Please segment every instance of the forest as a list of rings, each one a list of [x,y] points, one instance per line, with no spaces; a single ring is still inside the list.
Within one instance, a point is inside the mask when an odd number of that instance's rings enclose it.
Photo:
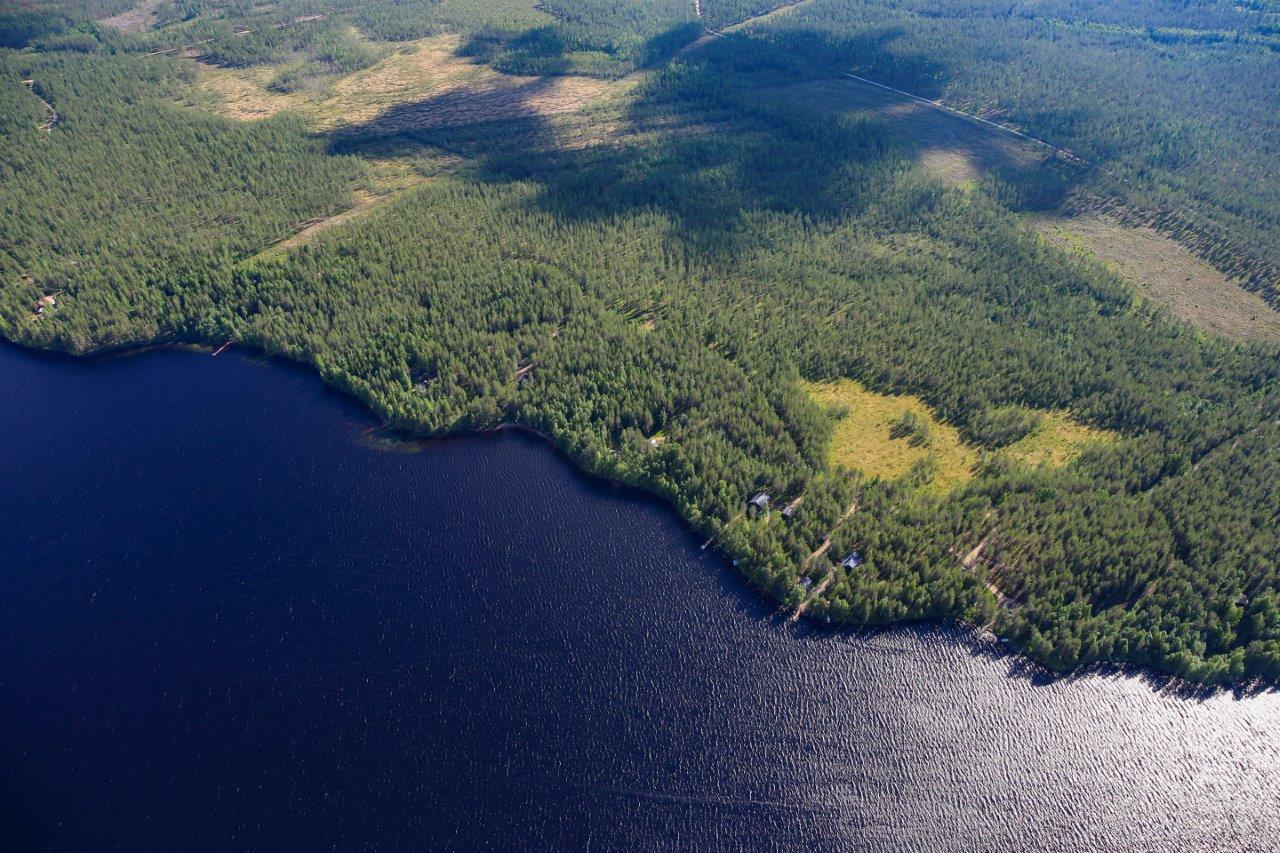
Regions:
[[[1280,9],[1271,3],[1186,2],[1182,0],[1133,0],[1117,3],[1088,0],[967,0],[941,3],[912,0],[810,0],[748,29],[750,33],[813,60],[996,119],[1073,151],[1093,167],[1069,203],[1108,209],[1135,224],[1152,224],[1189,245],[1204,258],[1275,305],[1280,305],[1280,203],[1275,166],[1280,157],[1280,116],[1274,92],[1280,91]],[[731,2],[734,9],[780,4]]]
[[[769,595],[816,618],[862,625],[955,617],[989,629],[1059,671],[1103,661],[1138,663],[1203,683],[1276,682],[1280,668],[1280,350],[1223,339],[1170,319],[1106,266],[1054,247],[1027,228],[1001,186],[948,187],[919,168],[875,120],[843,118],[760,92],[850,66],[949,97],[981,99],[985,64],[948,77],[936,63],[969,61],[930,42],[938,7],[907,13],[892,39],[868,40],[860,27],[883,11],[873,4],[812,1],[743,31],[701,41],[692,4],[584,0],[255,5],[207,0],[159,3],[144,29],[121,30],[96,21],[128,10],[127,2],[24,5],[4,20],[0,72],[0,336],[25,345],[84,354],[166,341],[237,344],[307,364],[402,431],[425,436],[518,423],[545,434],[585,469],[644,489],[668,502]],[[215,69],[297,64],[314,87],[337,86],[413,39],[454,38],[461,58],[501,73],[575,75],[616,81],[608,96],[579,109],[387,129],[377,118],[327,133],[287,110],[252,122],[227,118],[191,93]],[[1137,107],[1115,92],[1069,128],[1058,111],[1007,113],[1110,167],[1083,177],[1086,190],[1128,174],[1134,199],[1185,207],[1185,215],[1240,225],[1231,248],[1266,259],[1274,236],[1275,152],[1256,138],[1228,175],[1202,158],[1204,81],[1153,99],[1142,116],[1186,128],[1186,158],[1163,157],[1107,120]],[[1060,20],[1090,19],[1086,37],[1138,38],[1132,27],[1176,54],[1195,40],[1160,36],[1167,30],[1240,30],[1238,47],[1207,41],[1205,64],[1253,62],[1274,35],[1271,13],[1240,7],[1092,7],[1062,0]],[[811,384],[844,380],[886,397],[913,395],[929,412],[903,412],[877,440],[911,445],[921,461],[891,480],[831,459],[833,435],[853,415],[814,399]],[[1029,462],[1007,451],[1054,418],[1106,436],[1059,464]],[[976,461],[957,486],[933,487],[941,425],[956,432]],[[1076,66],[1023,56],[1018,85],[1057,93]],[[1263,135],[1276,112],[1235,105],[1226,82],[1219,134],[1235,121]],[[704,1],[702,12],[720,26],[780,4]],[[306,228],[376,197],[360,214],[302,238]],[[1048,6],[1021,18],[1012,6],[1009,28],[1047,26]],[[410,105],[419,113],[466,95],[451,90]],[[942,6],[977,20],[980,1]],[[388,171],[407,176],[393,193],[378,189]],[[747,505],[760,492],[771,498],[764,512]]]

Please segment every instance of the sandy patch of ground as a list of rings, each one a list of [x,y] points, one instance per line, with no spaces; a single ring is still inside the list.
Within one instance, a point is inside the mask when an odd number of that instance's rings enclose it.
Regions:
[[[1280,313],[1273,309],[1259,296],[1244,289],[1175,241],[1148,227],[1128,227],[1109,217],[1091,214],[1072,218],[1036,216],[1030,220],[1034,227],[1051,241],[1070,250],[1084,252],[1104,262],[1134,284],[1144,297],[1168,309],[1172,315],[1214,334],[1242,340],[1280,342]]]

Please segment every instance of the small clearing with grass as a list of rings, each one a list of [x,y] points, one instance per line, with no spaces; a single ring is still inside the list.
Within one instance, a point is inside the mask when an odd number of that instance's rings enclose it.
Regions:
[[[870,477],[894,480],[909,472],[913,467],[932,458],[936,468],[927,484],[930,491],[944,493],[969,480],[978,459],[978,452],[962,442],[955,428],[938,420],[928,405],[918,398],[910,395],[891,396],[870,391],[855,380],[846,379],[833,382],[813,383],[805,382],[802,387],[817,401],[840,415],[828,452],[828,463],[860,471]],[[930,439],[927,446],[913,442],[910,436],[894,437],[896,423],[909,412],[928,425]]]
[[[999,455],[1017,460],[1030,466],[1059,468],[1071,463],[1091,445],[1113,443],[1119,438],[1115,433],[1079,423],[1064,412],[1046,411],[1036,411],[1039,422],[1032,432],[1022,439],[999,451]]]
[[[1149,227],[1130,227],[1104,215],[1084,215],[1071,218],[1041,216],[1031,218],[1031,224],[1054,244],[1095,257],[1130,281],[1145,298],[1169,310],[1172,315],[1214,334],[1247,341],[1280,342],[1280,314],[1256,294],[1246,290],[1177,242]]]
[[[984,451],[962,441],[956,428],[941,421],[925,402],[911,395],[885,395],[869,390],[855,380],[847,379],[830,382],[802,382],[803,389],[838,418],[827,456],[830,464],[860,471],[867,476],[890,481],[898,479],[923,462],[933,468],[923,487],[932,494],[945,494],[971,479]],[[1062,467],[1072,462],[1091,445],[1116,441],[1115,433],[1080,424],[1064,412],[1033,411],[1038,425],[1026,436],[996,453],[1034,467]],[[924,426],[913,435],[902,428],[905,422]],[[927,435],[927,440],[919,441],[918,435]]]

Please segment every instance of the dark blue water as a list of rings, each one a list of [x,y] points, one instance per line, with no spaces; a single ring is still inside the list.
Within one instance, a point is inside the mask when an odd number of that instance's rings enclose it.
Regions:
[[[1280,703],[1276,697],[1185,699],[1124,675],[1045,682],[960,629],[926,628],[850,635],[787,625],[667,510],[640,496],[578,475],[544,442],[514,433],[389,448],[369,436],[372,420],[303,370],[176,350],[85,363],[0,347],[0,845],[8,849],[384,847],[1025,849],[1029,848],[1266,849],[1280,834]]]

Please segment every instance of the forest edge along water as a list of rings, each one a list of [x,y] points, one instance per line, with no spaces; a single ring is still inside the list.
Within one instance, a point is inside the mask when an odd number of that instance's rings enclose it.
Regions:
[[[490,436],[508,432],[523,434],[547,444],[583,475],[634,492],[671,510],[670,506],[650,490],[613,478],[575,457],[569,448],[535,427],[516,421],[506,421],[490,427],[450,430],[444,434],[424,435],[382,420],[365,431],[366,436],[376,436],[376,445],[382,449],[411,448],[423,442]],[[1239,697],[1273,692],[1274,686],[1258,683],[1236,684],[1228,688],[1199,685],[1155,669],[1127,663],[1101,662],[1075,668],[1069,673],[1056,673],[1034,660],[1026,660],[1013,670],[1045,678],[1078,677],[1094,674],[1135,676],[1159,691],[1190,697],[1211,695],[1223,689]],[[169,351],[194,353],[218,357],[237,343],[234,339],[212,344],[195,340],[170,340],[148,344],[99,349],[89,353],[67,353],[56,350],[34,349],[8,341],[0,341],[0,349],[11,348],[45,357],[92,364],[96,362],[131,358]],[[815,619],[809,609],[835,577],[836,571],[830,571],[794,602],[777,602],[779,617],[788,627],[809,616],[808,621],[831,626],[829,615]],[[955,624],[958,628],[976,631],[980,636],[1002,645],[1002,654],[1016,648],[1008,640],[992,634],[993,620],[973,626],[962,619],[898,619],[883,626],[869,625],[864,630],[879,630],[894,624]],[[251,346],[244,353],[255,362],[314,374],[314,366],[276,354],[255,351]],[[957,564],[972,572],[996,530],[992,528],[969,553],[957,556]],[[724,531],[748,514],[744,510],[700,543],[702,551],[716,545]],[[992,580],[984,583],[1002,609],[1018,606]],[[828,552],[833,540],[829,533],[805,562],[808,566]],[[326,384],[331,393],[347,399],[371,417],[377,416],[345,391]],[[844,510],[833,526],[837,527],[858,509],[856,500]],[[858,631],[858,626],[836,626],[833,630]],[[537,365],[528,364],[516,372],[520,375]]]
[[[416,453],[388,453],[364,434],[378,422],[302,368],[251,359],[234,347],[218,358],[181,349],[83,361],[0,347],[0,379],[23,405],[0,411],[0,517],[7,519],[0,604],[0,733],[0,834],[20,847],[177,846],[199,837],[218,847],[442,841],[469,848],[519,838],[531,846],[649,849],[743,845],[771,837],[780,848],[835,849],[887,843],[925,849],[1046,849],[1048,840],[1099,849],[1196,849],[1210,842],[1248,850],[1280,832],[1279,697],[1171,690],[1169,684],[1111,671],[1056,679],[970,631],[938,624],[855,631],[790,626],[676,516],[649,497],[574,471],[542,440],[517,431],[415,443]],[[1087,796],[1089,810],[1062,808]]]
[[[1158,313],[1112,272],[1045,246],[1013,216],[1022,189],[939,184],[876,122],[837,119],[769,96],[836,69],[853,21],[836,21],[816,43],[808,23],[832,11],[813,3],[771,20],[762,38],[711,39],[687,61],[663,64],[698,34],[688,4],[673,19],[600,19],[572,38],[540,9],[526,9],[508,39],[423,9],[416,25],[453,30],[446,65],[464,75],[457,87],[418,89],[411,74],[381,101],[364,84],[416,69],[430,33],[405,30],[386,7],[328,14],[324,25],[270,20],[255,36],[247,10],[229,37],[184,57],[143,57],[141,49],[188,44],[199,28],[163,25],[120,52],[54,53],[34,44],[6,57],[16,127],[5,161],[31,161],[1,190],[24,215],[3,298],[4,333],[30,344],[79,350],[175,335],[278,351],[308,362],[396,425],[430,434],[519,420],[555,437],[582,467],[650,489],[716,541],[772,597],[796,607],[815,586],[814,613],[837,622],[874,623],[949,615],[986,623],[1045,663],[1067,671],[1082,662],[1128,659],[1213,684],[1275,678],[1280,669],[1276,578],[1250,556],[1275,549],[1266,502],[1276,374],[1264,351],[1201,339]],[[837,416],[800,393],[796,380],[869,382],[868,394],[921,401],[910,443],[918,462],[892,482],[834,465],[828,439]],[[238,80],[327,109],[269,49],[278,22],[319,62],[338,41],[351,49],[341,65],[306,72],[369,112],[336,135],[313,113],[243,123],[227,119],[191,64],[252,67]],[[551,77],[621,78],[651,67],[643,83],[574,115],[534,104]],[[439,176],[288,252],[260,252],[307,222],[328,220],[359,196],[414,173]],[[1103,439],[1056,468],[1003,451],[1051,420]],[[931,61],[903,69],[879,43],[865,45],[885,67],[851,70],[926,98],[962,77]],[[806,500],[795,523],[735,519],[748,494]],[[827,535],[836,555],[865,551],[870,558],[828,583],[804,561]],[[479,79],[497,84],[511,124],[475,124]],[[36,134],[40,107],[22,81],[35,79],[64,116],[67,133]],[[1000,534],[971,569],[960,565],[991,507],[1000,507]],[[47,230],[80,194],[102,204],[58,237]],[[699,4],[714,26],[762,9],[757,3]],[[62,161],[94,165],[75,186],[50,182]],[[158,154],[110,167],[125,138]],[[611,43],[625,29],[635,38],[620,52],[569,49]],[[65,284],[56,309],[31,317],[38,299]],[[160,193],[154,205],[115,204],[149,188]],[[1035,122],[1024,129],[1096,156]],[[466,168],[442,167],[435,150],[451,150]],[[925,453],[931,430],[953,453]],[[356,45],[360,23],[385,38]],[[840,511],[856,498],[863,510],[839,525]],[[921,19],[896,39],[935,26]],[[118,234],[138,235],[122,254]]]
[[[1228,688],[1196,684],[1155,669],[1131,664],[1099,663],[1077,668],[1069,673],[1055,672],[1010,650],[1008,642],[990,634],[991,624],[973,625],[957,619],[905,620],[883,626],[837,626],[829,629],[837,633],[892,630],[893,624],[952,625],[961,632],[1000,644],[1000,653],[1021,659],[1012,671],[1039,679],[1055,679],[1120,675],[1139,679],[1161,693],[1194,699],[1227,693],[1238,698],[1277,693],[1275,686],[1260,684],[1238,685]],[[374,421],[361,432],[373,447],[383,450],[417,451],[435,442],[518,434],[545,444],[583,477],[609,485],[675,513],[671,506],[650,491],[584,467],[553,437],[529,425],[513,421],[485,428],[453,431],[440,435],[420,435],[387,423],[343,391],[322,382],[328,393],[352,406]],[[91,369],[95,364],[176,352],[217,357],[237,343],[233,339],[216,346],[200,342],[172,341],[79,354],[31,348],[0,340],[0,352],[8,351]],[[278,355],[241,349],[242,358],[248,363],[266,368],[315,376],[313,366]],[[795,625],[831,578],[828,574],[795,606],[779,602],[777,613],[781,625]],[[959,564],[971,571],[998,529],[998,525],[990,529],[970,551],[956,557]],[[832,541],[828,535],[805,562],[811,563],[829,551]],[[989,588],[1003,607],[1015,604],[992,583]],[[837,523],[843,522],[858,510],[856,501],[846,507]],[[699,551],[714,548],[719,532],[700,543]],[[674,516],[694,534],[700,532],[676,512]],[[716,558],[727,563],[727,557],[717,552]],[[746,517],[745,511],[733,520]],[[748,578],[741,578],[750,587]]]

